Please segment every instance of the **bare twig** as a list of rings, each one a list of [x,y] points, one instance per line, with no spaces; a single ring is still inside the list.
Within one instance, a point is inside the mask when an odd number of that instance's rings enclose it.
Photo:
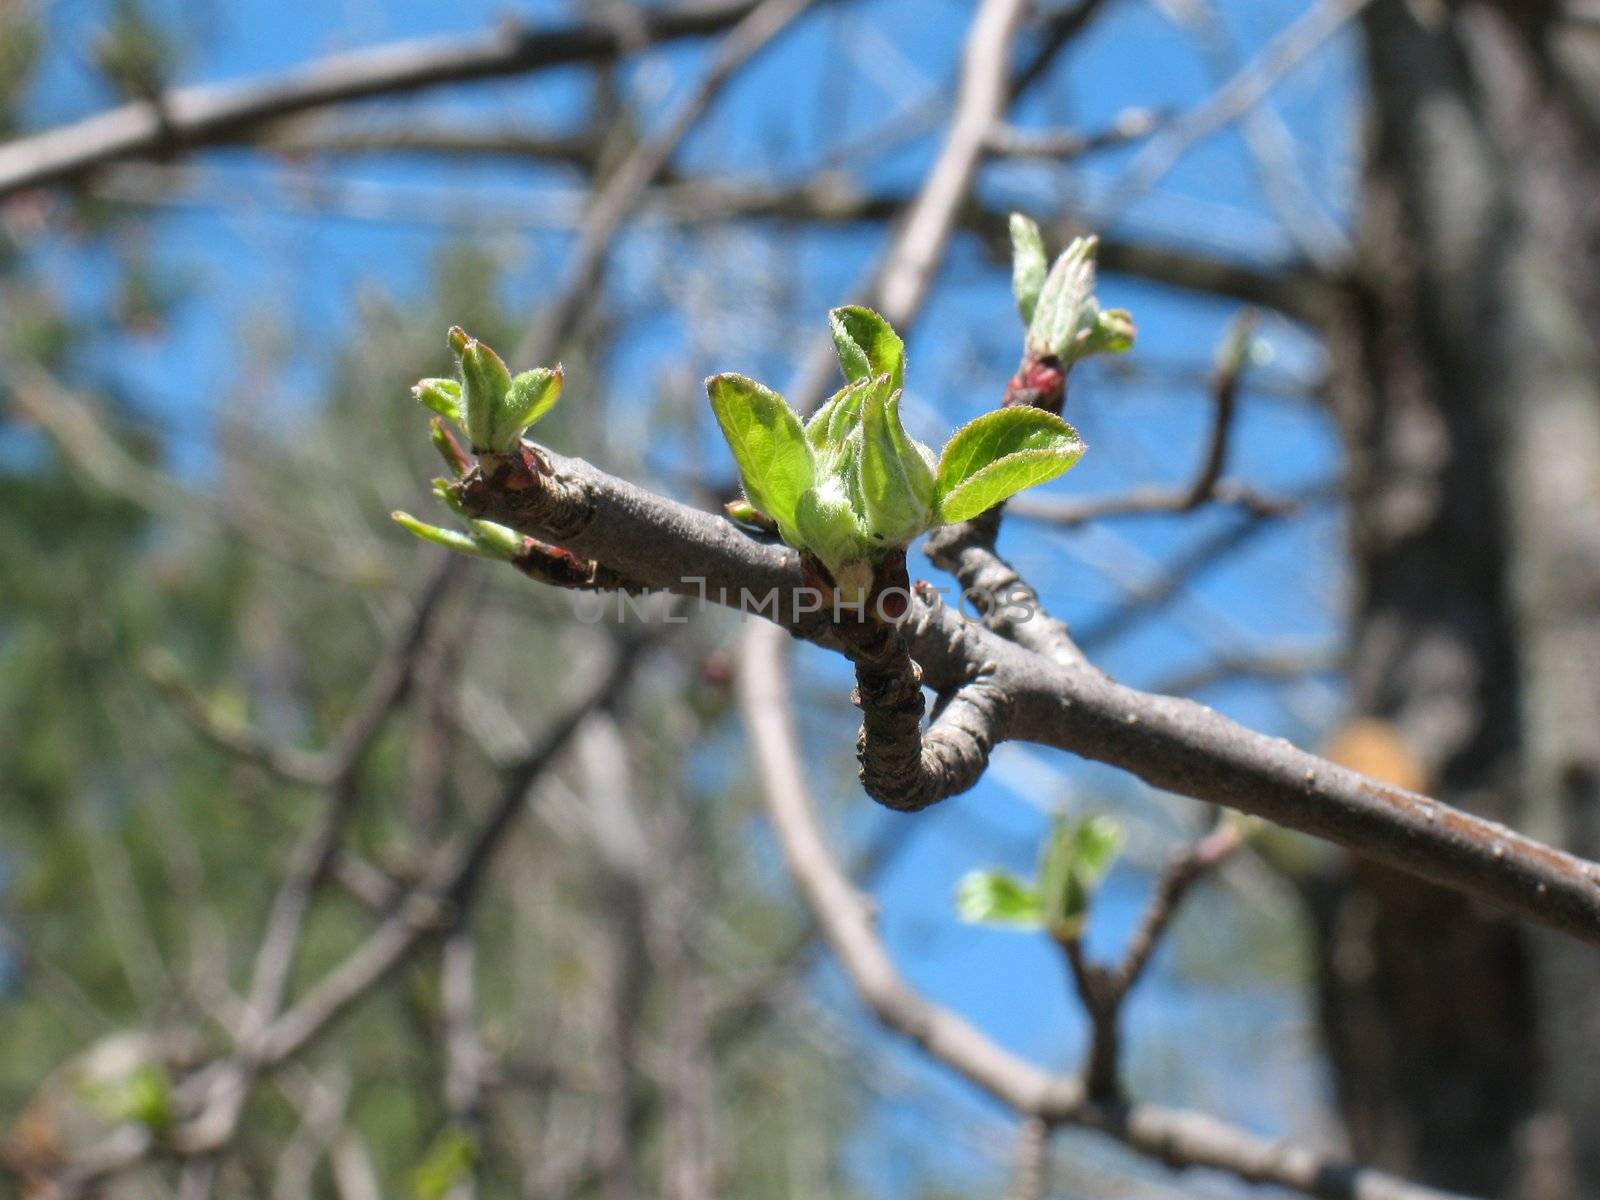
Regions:
[[[1276,37],[1259,54],[1198,107],[1175,123],[1169,132],[1157,137],[1140,154],[1113,192],[1108,211],[1119,212],[1161,180],[1191,148],[1251,112],[1283,77],[1356,16],[1371,0],[1321,0]]]
[[[343,724],[322,751],[308,751],[276,742],[246,725],[222,717],[183,679],[174,660],[154,656],[144,663],[148,676],[159,686],[194,729],[219,748],[262,767],[286,781],[326,789],[348,782],[387,719],[406,698],[425,638],[452,585],[463,576],[462,564],[447,554],[440,554],[406,625],[374,667]]]
[[[1002,125],[991,131],[986,142],[987,152],[998,157],[1051,159],[1064,162],[1083,157],[1098,150],[1118,147],[1147,137],[1159,130],[1167,118],[1161,110],[1137,109],[1123,111],[1106,127],[1093,131],[1042,129],[1024,129]]]
[[[593,298],[604,261],[620,226],[643,199],[648,188],[667,167],[680,144],[690,134],[734,75],[807,9],[815,0],[760,0],[722,41],[711,65],[660,132],[638,145],[589,202],[573,259],[561,289],[544,306],[515,349],[515,363],[542,362],[552,357],[574,328],[586,303]]]
[[[1294,1145],[1271,1142],[1202,1115],[1138,1104],[1106,1107],[1092,1103],[1079,1081],[1050,1074],[1004,1049],[955,1014],[929,1000],[904,982],[874,927],[871,911],[839,866],[825,840],[805,783],[806,767],[798,746],[782,657],[783,639],[775,629],[757,627],[744,639],[739,665],[739,693],[762,793],[790,874],[856,992],[881,1024],[913,1041],[932,1059],[947,1066],[1023,1116],[1049,1124],[1074,1124],[1097,1129],[1173,1167],[1206,1166],[1252,1181],[1269,1182],[1333,1200],[1438,1200],[1443,1194]]]
[[[15,140],[0,148],[0,198],[21,189],[70,180],[112,162],[240,139],[268,122],[329,105],[464,81],[498,78],[571,63],[615,57],[641,45],[709,34],[736,24],[757,6],[750,0],[723,0],[676,9],[640,8],[636,26],[628,31],[606,21],[557,25],[503,23],[489,34],[404,41],[329,57],[278,76],[247,82],[176,89],[161,96],[159,105],[132,103],[75,123]]]

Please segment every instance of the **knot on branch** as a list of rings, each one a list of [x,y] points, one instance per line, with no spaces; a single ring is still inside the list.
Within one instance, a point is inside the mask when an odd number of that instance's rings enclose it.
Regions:
[[[948,697],[932,725],[924,732],[925,703],[921,687],[921,670],[913,660],[897,628],[875,624],[853,639],[848,652],[856,667],[857,685],[851,698],[864,715],[857,743],[860,780],[871,799],[898,811],[915,812],[972,787],[985,771],[991,749],[1000,736],[1008,701],[987,670],[979,673]]]

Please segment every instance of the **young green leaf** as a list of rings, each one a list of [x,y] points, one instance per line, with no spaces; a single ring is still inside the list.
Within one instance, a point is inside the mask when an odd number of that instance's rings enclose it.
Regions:
[[[460,356],[462,375],[461,393],[467,434],[474,451],[504,452],[514,446],[496,438],[502,433],[499,420],[512,380],[505,363],[493,350],[458,327],[452,327],[447,340]]]
[[[1027,342],[1030,352],[1067,358],[1079,335],[1091,328],[1098,309],[1094,300],[1095,268],[1094,257],[1099,241],[1096,237],[1081,237],[1073,240],[1057,259],[1044,282],[1028,329]]]
[[[712,376],[705,382],[712,409],[739,468],[747,498],[759,510],[775,520],[786,541],[794,544],[795,510],[800,497],[814,483],[813,455],[797,415],[780,395],[749,378],[734,374]]]
[[[392,519],[403,528],[418,538],[444,547],[453,551],[478,557],[507,560],[510,556],[491,543],[482,542],[466,534],[426,524],[408,513],[397,510],[390,513]]]
[[[479,1156],[478,1140],[467,1131],[458,1127],[447,1127],[434,1140],[423,1159],[413,1169],[411,1175],[412,1193],[416,1200],[443,1200],[472,1169]]]
[[[1047,844],[1041,869],[1039,889],[1043,906],[1045,923],[1054,937],[1065,939],[1081,936],[1093,894],[1115,860],[1123,844],[1123,831],[1118,823],[1106,816],[1093,816],[1075,825],[1063,820],[1056,823]]]
[[[837,391],[806,423],[805,432],[808,442],[817,454],[835,458],[859,423],[864,400],[873,387],[873,379],[868,375]]]
[[[1022,213],[1011,213],[1009,225],[1013,254],[1013,290],[1018,310],[1025,325],[1032,320],[1048,268],[1048,261],[1044,244],[1038,225]]]
[[[1006,872],[977,870],[966,874],[959,882],[956,895],[956,906],[961,919],[969,923],[995,925],[1022,930],[1039,929],[1043,924],[1044,910],[1039,892],[1022,880]]]
[[[1076,357],[1080,358],[1096,354],[1123,354],[1132,348],[1136,335],[1136,329],[1129,311],[1125,309],[1112,309],[1100,311],[1087,335],[1081,339],[1076,350]]]
[[[794,522],[800,544],[824,563],[837,579],[843,567],[866,558],[867,543],[860,519],[850,502],[843,479],[833,476],[804,491],[796,506]]]
[[[564,369],[559,364],[553,368],[538,368],[520,373],[512,379],[503,410],[495,424],[496,435],[509,437],[514,445],[525,430],[539,420],[559,400],[564,384]]]
[[[425,378],[412,387],[413,396],[439,416],[458,423],[462,422],[461,403],[461,384],[454,379],[438,378]]]
[[[971,421],[956,432],[944,448],[937,468],[937,517],[946,524],[969,520],[1022,489],[1057,477],[1076,463],[1086,447],[1071,426],[1052,414],[1028,406],[994,410]]]
[[[856,462],[866,528],[875,543],[902,545],[930,527],[935,489],[934,473],[923,448],[906,434],[899,413],[902,392],[887,393],[881,376],[863,407],[860,452]]]
[[[887,375],[889,379],[888,390],[893,391],[903,387],[904,365],[904,349],[902,340],[886,319],[871,309],[859,306],[847,306],[834,309],[829,314],[830,328],[843,373],[852,382]]]

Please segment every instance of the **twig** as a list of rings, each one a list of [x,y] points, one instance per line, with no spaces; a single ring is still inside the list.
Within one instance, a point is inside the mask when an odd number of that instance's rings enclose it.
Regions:
[[[529,788],[557,757],[589,713],[606,702],[627,682],[648,641],[638,640],[623,645],[610,664],[558,718],[528,753],[506,770],[498,800],[467,841],[444,847],[423,881],[404,892],[391,913],[353,951],[285,1011],[241,1042],[235,1056],[214,1062],[184,1083],[184,1099],[198,1102],[199,1114],[170,1133],[160,1147],[183,1157],[214,1155],[235,1137],[250,1081],[305,1051],[354,1005],[370,994],[429,941],[446,933],[473,905],[494,852],[524,802]],[[140,1163],[158,1146],[146,1128],[124,1128],[72,1161],[56,1182],[63,1197],[83,1196],[105,1179]]]
[[[918,593],[902,633],[927,685],[950,692],[984,673],[1009,700],[1008,717],[998,737],[1054,746],[1121,767],[1159,788],[1244,811],[1340,844],[1413,874],[1482,899],[1587,941],[1600,942],[1600,866],[1418,794],[1388,786],[1234,723],[1214,711],[1188,701],[1142,693],[1115,683],[1092,667],[1055,661],[1014,645]],[[483,515],[612,565],[643,584],[752,610],[801,637],[843,651],[832,623],[801,603],[805,593],[795,552],[750,538],[722,518],[675,503],[599,471],[585,462],[540,449],[550,468],[540,486],[507,493],[488,488],[467,493]]]
[[[1036,1117],[1026,1117],[1019,1123],[1016,1140],[1014,1200],[1045,1200],[1048,1183],[1049,1124]]]
[[[1090,1097],[1100,1103],[1116,1106],[1124,1101],[1120,1078],[1121,1016],[1126,999],[1140,978],[1188,892],[1203,874],[1232,854],[1239,845],[1237,826],[1224,823],[1194,844],[1174,855],[1162,871],[1154,893],[1120,962],[1111,967],[1089,960],[1078,935],[1058,941],[1070,968],[1074,986],[1091,1022],[1091,1038],[1084,1073],[1085,1086]]]
[[[0,145],[0,198],[24,188],[70,180],[111,162],[237,140],[270,121],[331,105],[447,84],[509,76],[572,63],[615,57],[637,46],[709,34],[734,25],[756,7],[753,0],[724,1],[674,9],[642,8],[632,39],[617,25],[601,21],[550,25],[504,23],[487,34],[402,41],[329,57],[280,75],[247,82],[182,88],[165,92],[159,109],[146,102],[132,103],[77,122]]]
[[[1022,1116],[1050,1124],[1072,1124],[1100,1130],[1138,1151],[1176,1168],[1202,1166],[1228,1171],[1245,1180],[1272,1183],[1333,1200],[1440,1200],[1443,1194],[1291,1144],[1268,1141],[1203,1115],[1138,1104],[1108,1107],[1092,1103],[1079,1081],[1052,1075],[1009,1052],[955,1014],[927,999],[904,981],[874,927],[869,906],[855,890],[826,843],[805,783],[806,767],[798,747],[779,632],[757,626],[743,640],[738,670],[739,697],[764,800],[790,874],[856,992],[883,1026],[908,1038],[932,1059],[947,1066]]]
[[[896,811],[915,812],[973,787],[988,765],[990,752],[1006,722],[1006,698],[982,668],[958,688],[946,692],[939,714],[925,731],[921,725],[925,710],[920,673],[897,629],[884,623],[863,623],[857,626],[841,625],[847,644],[846,653],[855,664],[857,684],[852,700],[864,713],[857,744],[860,780],[869,797]]]
[[[1071,528],[1097,521],[1130,517],[1169,515],[1193,510],[1193,485],[1142,487],[1114,495],[1081,497],[1073,496],[1017,496],[1008,505],[1008,510],[1019,516],[1066,528]],[[1273,518],[1295,515],[1300,503],[1294,497],[1267,495],[1240,481],[1223,479],[1216,481],[1210,486],[1206,499],[1213,503],[1238,508],[1249,518]]]
[[[1237,316],[1224,336],[1211,381],[1213,419],[1207,445],[1200,467],[1184,501],[1183,511],[1193,510],[1213,497],[1225,466],[1243,373],[1250,360],[1254,331],[1259,318],[1253,310],[1246,309]]]
[[[1113,188],[1107,210],[1118,213],[1160,181],[1191,148],[1244,116],[1260,103],[1278,82],[1361,11],[1371,0],[1322,0],[1275,37],[1262,52],[1203,102],[1143,150],[1121,182]]]
[[[461,563],[447,553],[440,554],[403,630],[375,665],[344,722],[323,751],[309,751],[282,745],[246,725],[219,717],[209,704],[183,679],[174,660],[154,656],[144,663],[146,674],[174,703],[178,711],[196,731],[219,748],[262,767],[288,782],[325,789],[347,782],[391,714],[404,701],[412,681],[422,647],[433,620],[456,581],[464,575]]]
[[[513,362],[537,364],[553,357],[572,332],[586,303],[594,297],[603,263],[621,225],[642,200],[650,186],[667,167],[680,144],[690,134],[732,77],[816,0],[763,0],[749,10],[721,42],[711,65],[662,130],[635,148],[588,204],[575,253],[561,289],[543,307],[516,347]]]
[[[1144,487],[1115,495],[1099,497],[1022,496],[1015,499],[1008,507],[1020,515],[1067,527],[1115,517],[1179,514],[1193,511],[1209,501],[1238,506],[1251,516],[1263,518],[1290,515],[1299,507],[1293,497],[1267,495],[1239,481],[1223,479],[1243,372],[1249,361],[1250,339],[1259,317],[1248,308],[1237,317],[1224,336],[1210,380],[1213,417],[1205,449],[1193,479],[1186,485]]]
[[[1107,127],[1094,131],[1043,129],[1024,129],[1003,125],[992,130],[986,140],[986,150],[996,157],[1050,159],[1064,162],[1080,158],[1099,150],[1118,147],[1148,137],[1162,127],[1168,117],[1162,110],[1136,109],[1123,111]]]

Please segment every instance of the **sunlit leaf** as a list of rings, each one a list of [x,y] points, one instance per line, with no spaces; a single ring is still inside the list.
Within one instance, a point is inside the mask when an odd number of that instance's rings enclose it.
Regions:
[[[842,369],[847,379],[853,382],[887,375],[889,392],[903,387],[904,367],[904,349],[902,340],[885,318],[871,309],[859,306],[847,306],[832,310],[829,315],[830,328]]]
[[[1038,409],[1019,407],[995,410],[978,417],[957,431],[945,446],[937,470],[937,516],[948,524],[973,518],[1016,492],[1059,476],[1077,462],[1086,447],[1073,429],[1058,417]]]
[[[1025,325],[1031,321],[1048,271],[1048,261],[1045,246],[1038,225],[1020,212],[1010,215],[1009,227],[1013,252],[1013,290],[1018,310]]]
[[[1044,912],[1039,891],[1015,876],[1003,871],[976,870],[964,875],[957,887],[956,906],[961,919],[970,923],[995,925],[1019,929],[1038,929],[1043,925]]]
[[[753,380],[737,374],[711,376],[705,383],[713,411],[738,466],[747,498],[759,510],[774,519],[787,540],[793,541],[796,506],[802,494],[812,485],[814,472],[812,453],[797,415],[782,396]]]
[[[899,413],[901,392],[887,393],[877,385],[863,406],[861,447],[857,463],[863,514],[869,535],[878,543],[903,544],[924,531],[930,524],[936,485],[933,470],[923,449],[904,430]]]

